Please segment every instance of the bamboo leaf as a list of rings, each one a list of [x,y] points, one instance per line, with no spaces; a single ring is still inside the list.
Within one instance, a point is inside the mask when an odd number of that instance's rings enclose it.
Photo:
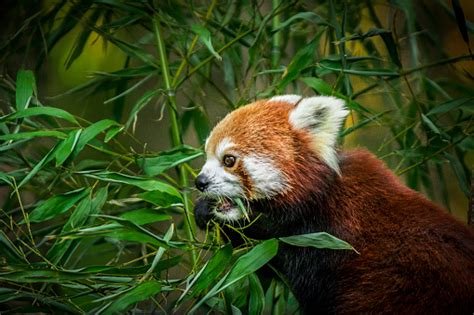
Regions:
[[[81,188],[76,190],[65,193],[60,195],[54,196],[48,199],[35,208],[29,215],[29,222],[41,222],[52,219],[61,214],[69,210],[74,204],[85,196],[89,193],[88,189]]]
[[[332,249],[337,249],[352,250],[356,251],[350,244],[340,239],[325,232],[316,232],[318,233],[313,233],[284,237],[280,237],[279,240],[283,242],[294,246],[307,247],[323,248]]]
[[[249,314],[254,315],[262,315],[265,307],[265,297],[262,285],[258,277],[254,272],[248,276],[249,282],[249,299],[248,306]]]
[[[311,23],[318,25],[323,25],[330,26],[330,23],[325,19],[319,15],[313,12],[301,12],[293,15],[285,21],[283,22],[278,26],[273,29],[272,29],[271,33],[275,33],[293,24],[299,20],[305,20]]]
[[[158,222],[170,220],[173,218],[169,215],[161,213],[159,211],[152,209],[142,208],[144,209],[139,209],[130,211],[123,213],[120,217],[128,220],[138,225],[143,225]]]
[[[232,257],[232,246],[229,245],[219,248],[204,266],[197,272],[192,281],[187,287],[179,299],[178,302],[182,300],[190,290],[192,290],[189,296],[194,297],[201,293],[205,289],[209,287],[213,282],[217,280],[219,275],[225,270],[231,261]]]
[[[78,155],[90,141],[109,128],[118,125],[118,123],[112,120],[108,119],[104,119],[96,122],[83,130],[75,148],[72,155],[74,157]]]
[[[11,140],[32,139],[38,137],[52,137],[56,138],[65,139],[67,136],[64,132],[52,130],[42,130],[38,131],[26,132],[19,133],[15,133],[3,135],[0,135],[0,140]]]
[[[170,185],[160,181],[152,179],[141,177],[122,174],[120,173],[104,171],[86,171],[77,173],[103,181],[110,182],[126,184],[135,186],[147,191],[158,191],[166,193],[172,196],[178,197],[181,201],[181,195],[177,189]]]
[[[151,298],[161,292],[161,284],[157,281],[152,280],[137,285],[127,290],[117,299],[115,299],[111,305],[103,311],[103,314],[123,314],[134,305],[137,303],[145,300]]]
[[[191,28],[199,37],[199,39],[206,47],[213,56],[220,61],[222,60],[222,57],[217,53],[212,44],[211,35],[208,29],[201,25],[196,24],[192,24]]]
[[[22,110],[26,108],[34,94],[36,94],[36,83],[34,75],[31,70],[19,70],[17,74],[16,87],[16,110]]]
[[[2,122],[14,120],[19,118],[23,118],[35,116],[39,116],[43,115],[48,116],[60,118],[77,124],[77,121],[73,115],[64,110],[58,108],[43,106],[45,107],[31,107],[24,109],[18,111],[14,113],[0,117],[0,123]]]
[[[83,130],[80,129],[70,132],[66,139],[65,139],[58,144],[58,147],[55,153],[56,163],[56,167],[63,164],[72,153],[78,141],[82,131]]]
[[[253,248],[247,253],[239,257],[229,272],[198,302],[193,307],[190,311],[190,313],[194,313],[199,307],[209,299],[233,284],[249,275],[253,273],[271,260],[276,255],[278,248],[278,241],[275,239],[271,239],[262,242]]]
[[[155,176],[160,174],[183,163],[186,163],[199,157],[205,154],[201,151],[190,147],[182,147],[180,148],[176,148],[170,151],[161,152],[159,156],[155,157],[149,157],[138,159],[137,163],[143,170],[148,176]]]
[[[440,114],[449,112],[456,109],[460,108],[466,104],[469,104],[466,106],[473,106],[474,98],[474,97],[465,97],[457,99],[451,100],[450,100],[435,107],[426,114],[428,116],[436,114]]]

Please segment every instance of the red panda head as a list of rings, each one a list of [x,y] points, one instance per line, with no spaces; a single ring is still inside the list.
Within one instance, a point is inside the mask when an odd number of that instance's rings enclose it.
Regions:
[[[260,100],[237,109],[229,114],[215,126],[206,142],[205,148],[207,159],[196,181],[196,186],[208,197],[218,201],[214,213],[215,217],[227,221],[234,221],[241,218],[241,212],[232,200],[241,198],[250,202],[260,200],[284,200],[295,198],[319,177],[324,173],[339,174],[339,166],[335,146],[340,126],[348,113],[342,100],[333,97],[321,96],[305,98],[295,95],[282,95],[266,100]]]

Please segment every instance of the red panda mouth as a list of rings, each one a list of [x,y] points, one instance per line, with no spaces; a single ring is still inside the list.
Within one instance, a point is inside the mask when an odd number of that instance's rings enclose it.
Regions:
[[[218,198],[220,199],[216,201],[215,210],[220,213],[224,214],[228,213],[233,209],[237,207],[237,206],[234,201],[228,198]]]

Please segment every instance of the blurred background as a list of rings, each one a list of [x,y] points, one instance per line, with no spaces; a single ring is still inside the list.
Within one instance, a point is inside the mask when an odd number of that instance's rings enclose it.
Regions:
[[[1,113],[0,178],[4,179],[0,192],[3,222],[20,221],[20,199],[32,209],[43,200],[70,190],[93,186],[92,182],[81,179],[77,172],[92,170],[113,171],[135,176],[156,177],[177,188],[184,197],[184,214],[192,205],[192,179],[204,161],[200,150],[212,126],[233,109],[253,101],[279,94],[334,95],[345,99],[351,112],[341,133],[341,146],[345,149],[366,147],[383,160],[408,185],[444,207],[464,223],[467,219],[474,155],[474,63],[471,51],[474,13],[474,2],[468,0],[316,1],[218,1],[99,0],[53,1],[3,0],[0,5],[0,109]],[[75,116],[82,131],[102,120],[105,127],[84,141],[84,149],[61,158],[56,153],[56,164],[42,161],[55,145],[78,130],[72,120],[58,122],[55,117],[19,118],[5,117],[25,108],[45,106],[62,109]],[[109,214],[119,214],[131,209],[125,199],[136,192],[119,187],[109,188]],[[67,218],[62,216],[53,223],[37,226],[38,238],[46,242],[45,235],[54,235]],[[23,132],[45,131],[64,132],[46,137],[14,135]],[[179,229],[187,230],[182,212],[172,212]],[[13,198],[16,183],[26,180],[20,192],[22,198]],[[166,156],[177,159],[160,165]],[[141,256],[135,252],[126,257]],[[193,227],[192,217],[187,224]],[[158,230],[167,226],[158,224]]]

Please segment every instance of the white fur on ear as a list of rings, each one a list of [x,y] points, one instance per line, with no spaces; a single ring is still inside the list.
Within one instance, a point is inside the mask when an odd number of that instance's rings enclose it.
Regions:
[[[270,102],[284,102],[294,105],[300,101],[303,97],[299,95],[288,94],[286,95],[281,95],[275,96],[268,100]]]
[[[316,96],[302,99],[298,104],[291,112],[289,118],[290,123],[296,128],[308,130],[313,137],[313,148],[319,155],[324,162],[335,171],[340,174],[337,155],[335,148],[337,138],[340,127],[349,112],[345,107],[344,101],[335,97],[327,96]]]

